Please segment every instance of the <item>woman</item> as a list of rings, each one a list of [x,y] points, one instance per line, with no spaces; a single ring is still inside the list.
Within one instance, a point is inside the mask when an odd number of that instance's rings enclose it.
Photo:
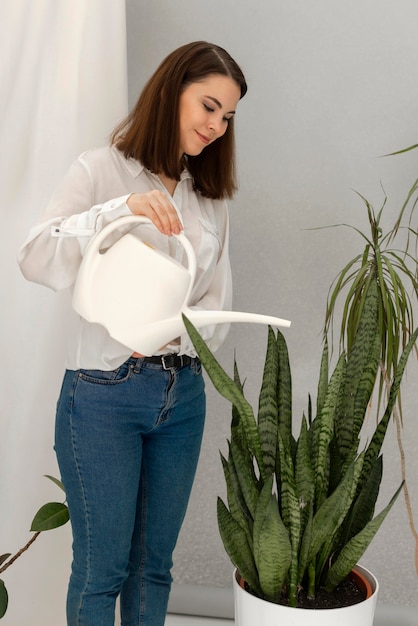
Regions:
[[[67,601],[68,626],[113,626],[116,598],[120,595],[122,626],[160,626],[164,624],[171,579],[172,555],[187,506],[197,464],[205,418],[205,396],[200,364],[187,334],[180,337],[150,357],[144,357],[111,338],[102,326],[79,319],[69,343],[65,375],[57,407],[55,445],[61,475],[66,489],[73,534],[73,561]],[[192,305],[200,309],[225,309],[231,305],[231,283],[228,253],[228,216],[225,201],[235,190],[233,115],[247,88],[241,69],[224,49],[202,41],[184,45],[169,55],[151,77],[130,114],[114,131],[110,146],[86,152],[75,161],[50,203],[39,226],[33,228],[18,257],[22,272],[28,279],[58,290],[73,286],[84,251],[91,237],[114,219],[131,213],[148,217],[156,226],[153,243],[174,256],[178,240],[168,236],[184,231],[196,252],[198,269],[192,293]],[[225,326],[208,326],[201,333],[214,351],[226,337]]]

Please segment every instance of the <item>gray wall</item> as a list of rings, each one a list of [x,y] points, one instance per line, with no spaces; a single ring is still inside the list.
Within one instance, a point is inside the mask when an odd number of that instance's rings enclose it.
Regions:
[[[293,370],[295,415],[306,408],[308,392],[315,394],[321,346],[320,333],[328,289],[338,270],[361,248],[363,242],[349,229],[312,231],[308,229],[345,222],[367,229],[366,211],[353,189],[361,192],[378,208],[383,200],[382,183],[389,197],[384,223],[391,224],[417,171],[417,154],[385,159],[380,156],[416,142],[418,44],[416,36],[417,0],[263,0],[213,0],[209,3],[196,0],[127,0],[129,90],[131,103],[160,60],[176,46],[202,38],[222,45],[238,60],[248,79],[249,93],[239,105],[236,122],[240,180],[240,190],[231,204],[231,250],[235,287],[235,308],[273,314],[292,319],[292,328],[286,332]],[[216,521],[216,496],[224,492],[218,449],[224,449],[229,427],[230,406],[218,398],[208,383],[208,417],[203,452],[190,506],[176,552],[175,581],[228,588],[232,569],[219,540]],[[417,605],[417,578],[414,571],[414,543],[401,497],[362,562],[376,573],[381,584],[380,602]],[[230,372],[235,348],[250,400],[256,397],[265,346],[265,328],[235,325],[217,356]],[[404,435],[414,513],[418,519],[416,381],[417,367],[410,369],[405,396],[405,428]],[[401,481],[395,436],[386,446],[383,505]]]

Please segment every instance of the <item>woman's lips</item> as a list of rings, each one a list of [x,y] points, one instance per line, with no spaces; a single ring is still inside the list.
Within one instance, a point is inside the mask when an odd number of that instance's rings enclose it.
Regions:
[[[197,131],[196,132],[196,133],[202,142],[206,144],[206,145],[210,142],[210,138],[205,136],[201,134]]]

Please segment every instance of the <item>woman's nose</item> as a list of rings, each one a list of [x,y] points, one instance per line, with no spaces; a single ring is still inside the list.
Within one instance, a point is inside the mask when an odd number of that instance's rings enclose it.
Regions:
[[[210,131],[215,134],[216,134],[220,131],[221,125],[220,120],[219,120],[216,118],[211,118],[211,119],[208,126]]]

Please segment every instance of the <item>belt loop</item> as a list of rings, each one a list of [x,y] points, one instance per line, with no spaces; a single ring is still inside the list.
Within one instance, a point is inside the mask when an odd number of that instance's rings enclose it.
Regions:
[[[141,369],[142,361],[143,363],[143,358],[141,357],[134,357],[135,359],[135,364],[133,365],[134,371],[135,373],[139,373]]]

